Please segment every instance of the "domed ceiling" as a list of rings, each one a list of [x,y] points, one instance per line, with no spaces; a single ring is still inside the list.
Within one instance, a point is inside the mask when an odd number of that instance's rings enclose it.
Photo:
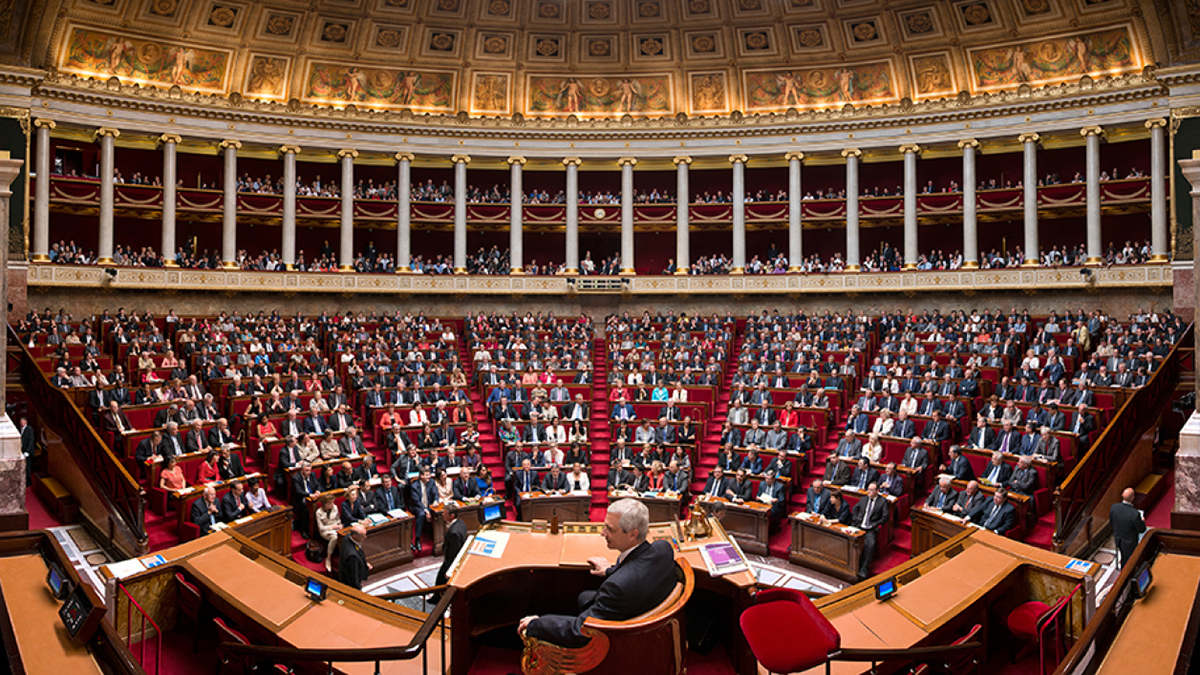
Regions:
[[[8,23],[27,26],[24,61],[68,77],[117,79],[124,84],[293,104],[483,116],[611,118],[748,114],[867,106],[982,94],[1026,87],[1035,88],[1140,72],[1149,64],[1167,65],[1191,54],[1193,29],[1200,35],[1200,2],[1136,0],[502,0],[267,0],[8,0]]]

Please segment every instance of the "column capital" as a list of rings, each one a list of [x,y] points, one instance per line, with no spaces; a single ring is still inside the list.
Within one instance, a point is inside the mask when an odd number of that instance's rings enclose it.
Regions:
[[[341,159],[348,157],[352,159],[357,158],[359,154],[357,150],[353,149],[341,149],[337,152],[337,156]]]
[[[93,134],[93,142],[101,137],[110,136],[114,138],[114,139],[120,136],[120,130],[115,128],[102,127],[95,130]]]
[[[964,150],[969,147],[975,149],[979,149],[980,145],[979,141],[974,138],[968,138],[957,141],[957,145],[960,149]]]
[[[1166,127],[1168,123],[1167,119],[1163,118],[1157,118],[1148,120],[1144,123],[1145,128],[1153,130],[1155,128]]]
[[[156,141],[158,146],[169,143],[177,144],[181,143],[182,139],[180,135],[176,134],[167,133],[161,135]]]
[[[790,162],[791,160],[803,161],[805,157],[805,153],[798,151],[793,151],[785,154],[785,159]]]
[[[672,160],[673,164],[677,166],[683,164],[690,165],[693,161],[692,157],[688,156],[675,156]]]
[[[1105,132],[1103,128],[1099,126],[1088,126],[1080,129],[1081,136],[1086,137],[1095,135],[1103,139],[1105,135]]]
[[[291,154],[296,155],[301,153],[301,149],[299,146],[291,145],[281,145],[277,150],[278,153],[282,155]]]
[[[617,160],[616,164],[623,166],[627,165],[631,166],[636,165],[637,159],[633,157],[622,157]]]
[[[40,128],[44,127],[52,130],[57,126],[55,121],[50,119],[43,118],[39,118],[34,121],[34,128]]]
[[[732,164],[736,164],[740,163],[744,165],[744,164],[748,163],[748,157],[743,154],[737,154],[728,156],[728,161]]]
[[[842,150],[840,154],[844,158],[848,158],[852,157],[859,158],[862,156],[862,151],[857,148],[848,148]]]
[[[905,144],[898,147],[899,152],[903,154],[911,154],[918,155],[922,152],[922,148],[916,144]]]
[[[510,165],[524,165],[527,163],[527,159],[522,156],[512,156],[507,158],[506,162]]]
[[[579,167],[582,163],[581,158],[577,157],[568,157],[561,160],[565,166],[574,166]]]
[[[454,164],[467,164],[471,161],[471,157],[469,155],[461,154],[456,154],[451,157],[451,162]]]
[[[1039,144],[1041,140],[1040,136],[1036,133],[1023,133],[1018,136],[1018,141],[1023,144],[1032,143]]]
[[[242,145],[241,141],[235,140],[227,139],[220,142],[219,147],[223,149],[227,149],[231,147],[235,149],[240,149]]]
[[[412,162],[415,158],[414,153],[402,152],[398,152],[394,154],[394,159],[399,162],[403,162],[405,161]]]

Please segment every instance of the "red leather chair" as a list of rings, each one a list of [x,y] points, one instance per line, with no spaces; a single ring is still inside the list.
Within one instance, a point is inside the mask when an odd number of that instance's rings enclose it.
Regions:
[[[1040,672],[1044,675],[1046,671],[1046,638],[1052,639],[1056,655],[1051,665],[1059,663],[1065,651],[1065,641],[1068,628],[1065,624],[1070,622],[1070,601],[1082,586],[1077,586],[1072,592],[1062,597],[1052,605],[1035,600],[1024,603],[1012,610],[1007,617],[1006,623],[1013,636],[1026,643],[1026,647],[1035,646],[1039,651]],[[1025,648],[1014,652],[1013,661],[1017,661]]]
[[[192,622],[194,639],[193,644],[193,653],[197,652],[201,624],[199,620],[203,605],[203,597],[199,588],[187,580],[182,573],[177,572],[175,576],[179,586],[178,591],[178,598],[181,615],[188,618]]]
[[[771,673],[790,673],[803,671],[828,661],[830,654],[840,648],[840,634],[804,594],[794,590],[779,588],[759,591],[755,596],[755,604],[745,610],[739,620],[742,631],[758,662]],[[799,634],[807,636],[803,641],[794,639]]]

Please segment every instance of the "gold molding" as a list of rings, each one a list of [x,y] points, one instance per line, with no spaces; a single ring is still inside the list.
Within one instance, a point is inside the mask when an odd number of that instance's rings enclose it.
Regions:
[[[451,156],[450,161],[451,159],[452,164],[469,164],[471,160],[471,156],[464,154],[456,154]]]
[[[281,145],[277,150],[277,154],[292,154],[297,155],[301,153],[301,147],[294,145]]]
[[[621,166],[633,166],[637,164],[638,160],[633,157],[621,157],[617,159],[616,163]]]
[[[110,136],[115,139],[119,137],[121,133],[119,129],[107,127],[100,127],[93,132],[93,143],[101,137]]]
[[[582,163],[582,159],[578,157],[568,157],[561,160],[562,164],[566,166],[574,166],[579,167]]]
[[[785,154],[785,159],[789,162],[793,160],[797,160],[802,162],[805,158],[805,153],[798,151],[792,151]]]
[[[902,154],[914,154],[919,156],[923,149],[918,145],[914,143],[915,144],[905,144],[900,146],[898,150]]]
[[[236,150],[240,149],[242,146],[242,141],[230,139],[226,139],[221,141],[218,145],[221,149],[225,149],[232,148]]]
[[[1153,130],[1155,128],[1161,127],[1165,128],[1168,124],[1168,120],[1164,118],[1153,118],[1155,119],[1146,120],[1144,124],[1145,128]]]
[[[339,149],[336,155],[339,159],[343,159],[347,157],[351,158],[352,160],[357,158],[359,156],[359,152],[354,149],[342,148],[344,149]]]
[[[177,145],[182,142],[182,138],[179,134],[164,133],[156,139],[156,145],[160,146],[167,143],[172,143]]]
[[[411,163],[415,158],[415,156],[413,153],[405,152],[399,152],[395,153],[394,158],[397,162],[402,162],[407,161]]]
[[[863,154],[859,148],[848,148],[842,150],[840,154],[844,158],[848,159],[850,157],[861,158]]]
[[[36,128],[40,128],[45,127],[52,130],[58,125],[54,120],[45,118],[39,118],[33,121],[33,126]]]
[[[1093,125],[1081,128],[1080,131],[1080,135],[1084,137],[1093,136],[1098,136],[1103,140],[1106,134],[1102,127]]]
[[[1037,144],[1041,144],[1041,138],[1039,134],[1031,132],[1027,133],[1023,133],[1018,136],[1018,142],[1023,145],[1030,142]]]
[[[969,147],[976,149],[980,148],[980,143],[977,139],[973,138],[968,138],[957,141],[957,145],[960,149],[964,150]]]
[[[681,164],[685,164],[690,165],[693,161],[692,157],[684,155],[679,156],[672,157],[672,162],[677,166]]]
[[[506,161],[510,166],[516,164],[525,165],[528,159],[523,156],[511,156],[506,159]]]

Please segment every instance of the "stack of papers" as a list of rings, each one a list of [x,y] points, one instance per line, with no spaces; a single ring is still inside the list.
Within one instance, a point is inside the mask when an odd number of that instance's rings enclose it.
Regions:
[[[486,532],[476,534],[468,552],[475,555],[480,555],[491,558],[501,558],[509,540],[510,536],[508,532]]]
[[[723,542],[717,542],[704,545],[700,547],[701,554],[711,576],[720,576],[748,570],[748,566],[737,550],[731,543]]]

